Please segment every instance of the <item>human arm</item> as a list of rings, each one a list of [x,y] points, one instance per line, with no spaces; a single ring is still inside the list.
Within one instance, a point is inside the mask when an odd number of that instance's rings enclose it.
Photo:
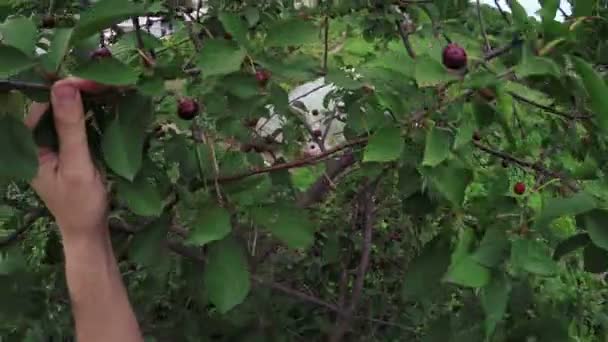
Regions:
[[[63,242],[65,258],[66,275],[76,329],[77,340],[90,342],[105,341],[137,342],[142,341],[141,333],[125,289],[111,245],[108,224],[108,200],[106,186],[100,173],[93,163],[89,150],[86,133],[84,112],[80,90],[90,88],[91,82],[71,78],[56,82],[52,88],[51,102],[53,107],[54,119],[59,141],[59,152],[44,148],[39,149],[39,168],[37,176],[32,180],[32,186],[53,215],[59,227]],[[36,125],[48,105],[34,103],[25,124],[32,128]]]

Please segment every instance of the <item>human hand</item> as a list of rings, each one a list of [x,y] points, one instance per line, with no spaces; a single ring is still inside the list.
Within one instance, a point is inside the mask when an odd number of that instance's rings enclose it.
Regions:
[[[73,78],[68,78],[54,83],[51,92],[51,103],[53,107],[54,119],[59,142],[59,149],[57,153],[47,148],[39,148],[39,167],[37,175],[30,183],[55,218],[64,240],[87,238],[96,238],[107,233],[108,201],[107,190],[100,172],[94,165],[89,149],[85,124],[85,115],[80,92],[94,90],[90,81]],[[47,104],[34,103],[25,122],[30,129],[34,128],[49,105]]]

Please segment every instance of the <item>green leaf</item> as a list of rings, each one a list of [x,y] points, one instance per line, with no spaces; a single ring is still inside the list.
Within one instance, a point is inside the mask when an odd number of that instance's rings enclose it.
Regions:
[[[498,114],[498,119],[499,123],[503,130],[508,141],[511,146],[516,146],[516,140],[512,132],[510,124],[513,122],[514,108],[513,96],[506,91],[505,92],[504,87],[500,87],[497,92],[496,109]]]
[[[472,247],[476,240],[475,233],[472,228],[466,227],[459,230],[458,241],[452,253],[451,258],[451,264],[453,265],[457,263],[461,260],[469,255]]]
[[[499,275],[494,276],[488,285],[483,288],[480,295],[481,303],[486,316],[485,322],[486,338],[488,341],[494,333],[497,324],[504,318],[507,308],[509,297],[511,290],[511,283],[504,273],[500,273]]]
[[[198,65],[201,69],[202,73],[206,77],[217,75],[226,75],[240,70],[241,65],[246,55],[246,51],[239,47],[235,42],[222,39],[210,39],[212,40],[207,40],[198,58]]]
[[[490,280],[491,274],[489,269],[476,262],[470,255],[466,255],[458,260],[455,264],[451,265],[444,278],[444,281],[467,287],[478,288],[484,287]]]
[[[475,241],[475,235],[473,229],[469,228],[464,228],[459,231],[459,237],[458,242],[452,253],[450,266],[443,280],[463,286],[476,288],[484,286],[490,280],[490,270],[477,263],[471,258],[470,251]]]
[[[588,234],[584,233],[579,233],[581,234],[574,235],[564,240],[559,242],[555,249],[553,256],[553,260],[558,260],[564,256],[580,248],[584,247],[589,244],[591,240]]]
[[[438,191],[456,207],[460,207],[464,201],[465,191],[468,185],[473,180],[473,175],[472,171],[453,164],[447,163],[438,166],[427,172],[433,185]]]
[[[433,126],[427,133],[425,150],[422,165],[425,166],[434,167],[438,165],[448,158],[450,154],[450,149],[451,141],[450,134],[444,130]]]
[[[584,264],[584,269],[588,272],[598,274],[606,272],[608,269],[608,252],[604,249],[598,247],[593,244],[588,244],[585,248],[583,252]]]
[[[560,5],[560,0],[543,0],[545,1],[541,1],[542,7],[539,13],[543,21],[551,21],[556,18],[555,17],[558,9]]]
[[[121,0],[101,0],[94,3],[86,12],[82,13],[79,21],[76,26],[72,40],[75,42],[82,39],[87,38],[113,25],[121,22],[132,17],[140,16],[145,14],[145,5],[132,2]]]
[[[586,16],[590,16],[593,15],[593,10],[596,4],[596,0],[575,0],[574,3],[573,15],[576,17]]]
[[[260,88],[256,80],[252,75],[248,74],[239,73],[229,75],[224,78],[221,83],[224,88],[229,92],[239,98],[244,99],[248,99],[260,96]]]
[[[2,43],[9,46],[15,47],[27,55],[33,57],[35,53],[36,43],[38,39],[38,32],[35,24],[33,20],[23,17],[14,17],[6,20],[0,27],[0,32],[2,35]]]
[[[475,261],[484,266],[492,268],[497,266],[504,260],[507,255],[508,248],[511,246],[504,230],[499,228],[489,228],[486,232],[478,248],[472,257]]]
[[[269,229],[271,233],[284,242],[291,248],[300,249],[310,248],[314,241],[314,236],[315,226],[308,216],[305,210],[299,208],[286,205],[274,205],[254,208],[250,213],[254,222]]]
[[[554,100],[546,94],[542,92],[526,86],[520,83],[509,81],[504,84],[504,89],[526,99],[533,101],[546,106],[549,106],[553,104]]]
[[[605,225],[608,224],[608,212],[604,210],[597,209],[585,214],[584,219],[585,226],[590,237],[592,242],[597,246],[604,249],[608,250],[608,226]]]
[[[369,139],[369,142],[365,149],[364,156],[364,162],[387,162],[397,160],[400,156],[404,147],[404,141],[398,127],[382,127]]]
[[[521,30],[526,28],[528,24],[529,20],[528,15],[525,9],[521,6],[517,0],[512,0],[508,3],[511,8],[512,15],[514,22],[517,28]]]
[[[250,290],[250,278],[247,261],[243,248],[231,238],[227,238],[223,240],[215,242],[209,247],[208,260],[204,274],[204,283],[210,300],[217,308],[220,313],[225,314],[233,308],[244,301]]]
[[[225,31],[231,34],[234,40],[236,40],[239,44],[244,45],[247,43],[247,29],[245,21],[240,16],[233,13],[221,12],[218,17],[224,27]]]
[[[558,272],[558,266],[552,259],[545,244],[537,240],[521,239],[517,239],[512,242],[511,257],[511,263],[516,267],[528,272],[542,276],[551,276]]]
[[[420,254],[413,259],[407,267],[403,279],[403,283],[402,295],[407,299],[416,300],[423,296],[427,295],[440,284],[441,277],[443,276],[449,265],[450,261],[449,240],[439,236],[425,244]]]
[[[318,41],[318,28],[310,21],[301,20],[292,18],[287,20],[279,21],[270,26],[264,43],[265,46],[273,47],[296,46],[310,43],[314,43]]]
[[[544,202],[543,207],[536,220],[535,225],[536,228],[544,228],[554,220],[560,217],[585,213],[597,207],[597,202],[593,196],[585,192],[580,192],[569,198],[549,198]]]
[[[457,134],[454,141],[453,148],[456,150],[467,144],[471,141],[475,131],[477,130],[477,126],[475,117],[471,103],[466,103],[463,109],[463,112]]]
[[[214,241],[220,240],[227,236],[231,232],[232,228],[229,212],[225,209],[220,207],[215,204],[209,204],[200,208],[193,224],[187,242],[197,245],[202,246]]]
[[[525,59],[522,63],[518,64],[515,68],[515,72],[518,78],[523,78],[533,76],[544,75],[548,75],[556,77],[560,77],[560,70],[558,65],[551,59],[543,57],[532,56]]]
[[[15,75],[34,66],[36,63],[21,51],[16,48],[4,45],[0,45],[0,77],[5,78]]]
[[[159,216],[162,212],[163,208],[162,197],[157,186],[141,175],[136,177],[132,183],[123,179],[119,179],[116,185],[118,198],[124,201],[129,209],[134,213],[141,216]]]
[[[353,90],[359,89],[364,85],[361,81],[353,79],[350,75],[343,71],[338,69],[333,69],[328,72],[326,78],[326,82],[331,83],[340,88],[348,89]]]
[[[49,50],[47,54],[42,56],[42,63],[46,70],[53,73],[57,71],[61,65],[64,60],[66,55],[69,51],[69,43],[74,29],[68,28],[59,28],[54,30],[54,32]]]
[[[133,239],[129,248],[129,253],[130,259],[140,265],[147,267],[151,267],[155,266],[160,262],[162,258],[168,258],[168,256],[161,252],[165,247],[168,228],[170,224],[168,216],[164,216],[149,224],[141,231],[134,235]]]
[[[596,115],[596,119],[600,127],[604,133],[608,132],[608,87],[603,79],[595,71],[592,66],[585,61],[577,57],[571,57],[578,75],[580,75],[590,99],[590,104],[593,111]]]
[[[21,249],[12,245],[11,247],[4,251],[0,251],[0,276],[5,275],[11,275],[22,272],[27,269],[27,265],[26,260]]]
[[[458,78],[454,75],[449,73],[445,67],[439,62],[428,55],[421,55],[416,59],[415,72],[415,79],[419,87],[429,87],[438,85]]]
[[[259,22],[260,18],[260,14],[259,10],[255,7],[251,6],[248,6],[244,11],[244,15],[248,23],[249,27],[253,27]]]
[[[95,81],[102,84],[111,85],[132,85],[137,83],[139,74],[136,70],[113,58],[104,58],[93,61],[78,68],[73,72],[73,75],[81,78]]]
[[[37,174],[38,166],[38,154],[36,145],[35,145],[31,131],[25,126],[21,120],[11,115],[2,115],[0,118],[0,178],[14,180],[24,180],[29,181]]]
[[[143,149],[146,131],[152,119],[152,106],[150,98],[144,97],[138,94],[133,93],[123,97],[118,105],[118,114],[116,118],[110,122],[105,131],[102,140],[102,149],[105,162],[115,173],[129,180],[133,180],[140,168],[142,163]]]

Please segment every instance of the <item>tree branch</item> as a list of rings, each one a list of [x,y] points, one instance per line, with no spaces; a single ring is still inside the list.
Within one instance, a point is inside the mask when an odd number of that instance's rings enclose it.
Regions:
[[[503,55],[507,53],[513,49],[513,48],[518,46],[522,44],[523,40],[516,38],[509,44],[505,46],[494,49],[485,54],[484,59],[486,62]]]
[[[328,64],[329,44],[329,24],[330,26],[329,13],[328,15],[329,9],[327,8],[329,5],[329,1],[326,6],[326,10],[324,22],[324,48],[323,71],[324,75],[327,75],[328,69]]]
[[[473,141],[473,144],[479,149],[489,154],[502,159],[511,163],[519,166],[523,168],[533,170],[539,173],[558,179],[564,183],[569,189],[575,192],[579,191],[578,185],[574,182],[558,172],[550,170],[546,168],[540,163],[534,163],[519,159],[507,153],[493,149],[477,141]]]
[[[486,31],[482,13],[481,11],[481,7],[480,0],[476,0],[477,10],[477,14],[481,33],[484,40],[485,46],[486,47],[485,51],[491,51],[491,47],[488,36]]]
[[[26,215],[25,219],[22,225],[16,230],[9,235],[1,239],[0,240],[0,248],[2,248],[12,244],[17,241],[32,227],[34,222],[45,215],[46,211],[45,209],[38,209]]]
[[[348,148],[367,143],[369,137],[363,137],[345,143],[328,150],[318,155],[290,162],[274,165],[269,167],[254,169],[238,174],[218,178],[217,180],[220,184],[232,182],[244,179],[245,178],[261,174],[277,171],[303,167],[315,164],[324,160],[331,156]],[[213,179],[204,180],[204,183],[212,185],[216,180]],[[203,185],[199,183],[193,186],[194,189],[200,188]]]
[[[375,207],[374,198],[381,176],[375,180],[366,185],[359,199],[359,203],[363,208],[362,218],[363,234],[363,240],[361,250],[361,256],[352,292],[350,303],[345,312],[340,314],[336,323],[336,327],[330,338],[330,342],[337,342],[341,341],[350,325],[353,315],[356,311],[360,301],[364,286],[366,274],[369,267],[372,245],[373,229],[375,221]]]
[[[552,107],[541,104],[530,99],[528,99],[513,92],[508,93],[515,99],[519,101],[536,107],[548,112],[565,118],[571,120],[580,120],[589,119],[591,116],[583,115],[574,115],[560,111]]]
[[[507,14],[502,7],[499,2],[499,0],[494,0],[496,7],[505,21],[510,25],[511,25],[511,22]]]
[[[352,153],[346,153],[337,160],[328,163],[326,172],[302,194],[298,199],[298,206],[303,208],[308,207],[314,204],[321,202],[332,189],[332,182],[347,169],[356,163],[356,159]]]
[[[320,85],[297,97],[289,101],[289,103],[290,105],[303,98],[323,88],[330,86],[330,84],[325,84],[325,83],[321,85]]]
[[[10,80],[0,80],[0,91],[23,90],[35,90],[50,91],[51,84],[48,84],[29,82]]]
[[[406,30],[403,26],[401,21],[397,20],[396,21],[397,29],[402,40],[404,46],[408,54],[412,59],[416,59],[417,56],[409,40],[409,36],[410,32]],[[406,19],[404,20],[408,20],[410,19]]]
[[[254,275],[250,277],[253,281],[277,291],[281,292],[290,296],[306,302],[312,303],[326,308],[332,311],[339,311],[338,306],[327,302],[320,299],[298,291],[285,286],[281,284],[275,282],[271,282],[264,280],[258,276]]]
[[[155,61],[148,54],[146,50],[145,45],[141,31],[141,29],[138,17],[132,17],[131,20],[134,28],[138,50],[138,54],[139,53],[143,62],[144,66],[151,67],[155,65]]]

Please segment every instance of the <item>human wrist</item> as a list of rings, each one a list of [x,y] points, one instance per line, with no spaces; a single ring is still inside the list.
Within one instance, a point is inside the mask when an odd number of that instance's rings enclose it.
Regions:
[[[60,225],[60,232],[62,236],[63,244],[66,251],[74,249],[76,250],[89,249],[103,252],[111,248],[109,229],[107,225],[101,225],[97,227],[79,229],[63,225]]]

